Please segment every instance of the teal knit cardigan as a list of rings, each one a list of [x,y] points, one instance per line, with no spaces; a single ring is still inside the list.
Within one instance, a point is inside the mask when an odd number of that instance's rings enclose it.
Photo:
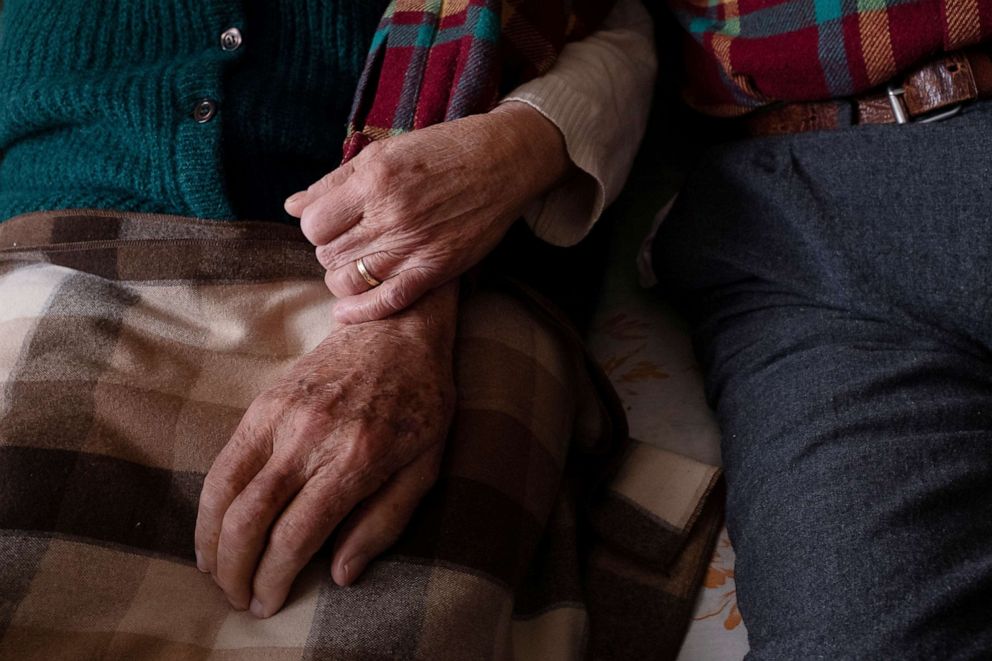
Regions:
[[[0,220],[37,209],[106,208],[222,219],[285,219],[282,201],[335,167],[339,159],[347,116],[369,44],[388,0],[5,0],[0,19]]]

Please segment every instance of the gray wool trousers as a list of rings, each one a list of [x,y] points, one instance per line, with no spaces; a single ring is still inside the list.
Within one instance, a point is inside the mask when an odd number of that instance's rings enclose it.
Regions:
[[[979,103],[947,121],[926,125],[852,127],[836,131],[744,140],[723,144],[703,154],[654,245],[655,266],[667,295],[676,299],[691,321],[710,400],[721,420],[728,491],[728,527],[737,552],[737,592],[755,659],[992,659],[992,103]]]

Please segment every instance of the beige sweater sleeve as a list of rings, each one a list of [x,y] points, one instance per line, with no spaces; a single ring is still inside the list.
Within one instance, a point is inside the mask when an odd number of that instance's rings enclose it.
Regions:
[[[569,156],[580,172],[536,202],[524,215],[537,237],[561,247],[573,245],[586,236],[606,207],[615,200],[624,185],[646,127],[657,68],[651,17],[638,0],[620,0],[599,30],[583,40],[567,45],[550,72],[515,89],[500,102],[518,101],[532,106],[557,126],[564,136]]]

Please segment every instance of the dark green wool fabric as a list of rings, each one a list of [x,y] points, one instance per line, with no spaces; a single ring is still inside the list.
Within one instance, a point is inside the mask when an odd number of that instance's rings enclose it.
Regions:
[[[121,209],[223,219],[285,219],[282,201],[335,167],[340,157],[347,115],[370,42],[388,0],[4,0],[0,24],[0,220],[28,211],[71,208]],[[235,27],[241,39],[230,37]]]

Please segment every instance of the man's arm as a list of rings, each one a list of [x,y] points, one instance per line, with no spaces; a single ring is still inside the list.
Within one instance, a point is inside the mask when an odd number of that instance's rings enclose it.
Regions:
[[[456,324],[458,284],[448,284],[428,294],[408,310],[384,320],[336,328],[318,348],[298,361],[287,374],[252,403],[236,432],[207,475],[201,496],[196,529],[196,552],[199,569],[211,573],[234,607],[267,618],[281,609],[294,579],[330,535],[340,528],[332,565],[334,581],[344,586],[354,581],[369,561],[393,544],[405,527],[418,502],[435,482],[454,406],[453,351]]]

